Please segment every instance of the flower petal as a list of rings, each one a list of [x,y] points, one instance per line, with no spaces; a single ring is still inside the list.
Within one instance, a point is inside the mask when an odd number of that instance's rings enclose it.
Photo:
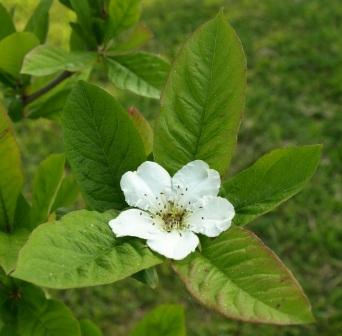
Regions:
[[[198,201],[204,196],[217,196],[221,182],[219,173],[215,170],[210,168],[204,161],[198,160],[194,160],[183,167],[172,177],[172,187],[178,198],[178,202],[184,205],[191,204]]]
[[[199,243],[199,239],[193,232],[189,231],[177,232],[176,230],[171,232],[163,232],[157,236],[151,239],[147,240],[147,245],[153,250],[160,254],[172,259],[179,260],[183,259],[189,254],[194,251]]]
[[[158,236],[161,232],[156,225],[154,225],[153,221],[150,215],[144,211],[137,209],[130,209],[120,213],[116,218],[109,221],[109,225],[114,233],[117,237],[128,236],[132,236],[141,238],[146,239],[150,239]]]
[[[120,185],[125,197],[126,202],[131,206],[140,208],[146,210],[150,210],[152,211],[159,207],[158,204],[160,200],[161,193],[169,194],[171,189],[171,177],[165,169],[156,163],[148,161],[146,161],[139,166],[137,170],[133,172],[131,171],[125,173],[121,179]]]
[[[194,232],[202,234],[211,237],[215,237],[230,227],[233,218],[235,214],[234,206],[227,200],[221,197],[207,196],[209,197],[203,197],[199,203],[197,204],[198,208],[186,219],[186,223],[189,225],[189,229]]]

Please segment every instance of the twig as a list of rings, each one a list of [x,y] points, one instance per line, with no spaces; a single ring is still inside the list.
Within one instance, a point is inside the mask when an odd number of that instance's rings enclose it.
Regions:
[[[23,105],[27,105],[46,93],[55,87],[60,83],[66,79],[73,75],[73,72],[65,71],[58,76],[45,86],[41,88],[35,92],[29,95],[23,95],[22,98]]]

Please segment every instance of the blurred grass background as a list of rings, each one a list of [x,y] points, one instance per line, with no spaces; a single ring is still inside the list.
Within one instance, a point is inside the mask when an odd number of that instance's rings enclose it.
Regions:
[[[186,308],[188,332],[189,336],[239,336],[270,335],[288,336],[307,335],[337,336],[342,334],[342,298],[341,227],[342,179],[341,175],[342,153],[342,2],[338,0],[286,0],[282,1],[264,0],[144,0],[143,21],[153,30],[155,38],[146,48],[166,55],[172,60],[181,44],[196,27],[216,14],[222,6],[241,39],[248,58],[248,86],[246,111],[241,128],[236,156],[233,162],[232,173],[250,164],[268,150],[290,144],[306,144],[321,143],[325,146],[322,161],[316,174],[304,191],[274,211],[249,225],[284,261],[294,272],[310,298],[317,321],[315,325],[283,327],[256,325],[230,321],[199,306],[186,292],[177,277],[166,267],[160,269],[161,280],[158,290],[153,290],[130,279],[108,286],[61,292],[57,293],[73,308],[77,316],[94,319],[102,327],[105,335],[125,336],[134,324],[144,313],[160,303],[183,303]],[[18,136],[29,181],[38,162],[49,154],[63,149],[59,125],[44,120],[22,122],[17,128]],[[55,0],[51,15],[49,43],[67,48],[69,34],[68,21],[74,16]],[[113,91],[125,106],[136,105],[151,119],[158,111],[158,102],[136,97],[122,92]],[[18,28],[22,27],[37,1],[29,0],[2,0],[7,7],[16,7],[15,17]],[[100,83],[112,89],[108,83]]]

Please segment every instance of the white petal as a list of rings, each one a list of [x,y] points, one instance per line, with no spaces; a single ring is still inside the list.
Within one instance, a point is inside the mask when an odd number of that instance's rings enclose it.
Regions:
[[[200,160],[196,160],[189,163],[183,167],[173,176],[172,181],[172,187],[174,191],[178,197],[178,202],[184,205],[191,204],[199,200],[204,196],[209,196],[207,195],[216,196],[218,194],[221,182],[219,173],[215,170],[210,168],[206,162]]]
[[[208,196],[201,199],[201,201],[196,205],[203,208],[199,208],[185,220],[189,226],[189,229],[195,232],[211,237],[215,237],[230,227],[233,218],[235,214],[234,208],[232,204],[227,200],[221,197]]]
[[[171,189],[171,177],[165,169],[156,163],[148,161],[146,161],[139,166],[137,170],[133,172],[131,171],[125,173],[121,179],[120,185],[125,197],[126,202],[131,206],[153,211],[153,209],[157,208],[160,201],[161,193],[169,194]]]
[[[176,231],[170,232],[163,232],[154,238],[147,240],[147,244],[151,249],[168,258],[178,260],[184,259],[187,255],[194,251],[199,243],[199,239],[193,232],[189,231],[184,231],[180,233]]]
[[[154,225],[153,221],[149,214],[144,211],[137,209],[130,209],[120,213],[116,218],[109,221],[109,224],[113,232],[117,237],[128,236],[132,236],[141,238],[146,239],[150,239],[156,236],[161,232],[156,225]]]

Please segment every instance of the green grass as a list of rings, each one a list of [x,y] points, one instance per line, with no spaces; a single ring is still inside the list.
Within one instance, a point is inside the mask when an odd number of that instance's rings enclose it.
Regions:
[[[341,250],[342,231],[341,227],[342,179],[339,173],[342,161],[341,135],[342,131],[342,37],[342,3],[338,0],[283,1],[261,0],[176,0],[172,1],[150,0],[145,3],[143,19],[153,30],[156,39],[147,48],[167,55],[172,59],[180,45],[193,29],[216,14],[220,7],[225,6],[226,12],[241,39],[246,51],[249,66],[247,104],[239,138],[239,145],[233,162],[232,173],[248,165],[268,150],[289,144],[305,144],[322,143],[324,147],[322,162],[316,174],[305,190],[272,213],[261,218],[249,225],[285,262],[295,273],[310,298],[317,321],[315,325],[282,327],[254,325],[229,321],[201,307],[190,297],[174,274],[166,267],[161,268],[160,288],[152,290],[132,280],[126,280],[113,285],[59,293],[81,317],[91,318],[99,323],[107,335],[123,336],[144,313],[159,303],[182,303],[186,306],[187,326],[191,336],[251,335],[276,336],[316,335],[337,336],[342,331]],[[49,122],[24,122],[18,129],[25,162],[31,177],[36,162],[50,152],[62,149],[58,128]],[[125,106],[136,104],[145,114],[152,118],[157,113],[158,103],[128,95],[119,95]],[[66,23],[55,20],[54,26],[61,27]],[[64,44],[65,40],[56,39],[58,44]],[[60,11],[59,6],[52,15]]]

